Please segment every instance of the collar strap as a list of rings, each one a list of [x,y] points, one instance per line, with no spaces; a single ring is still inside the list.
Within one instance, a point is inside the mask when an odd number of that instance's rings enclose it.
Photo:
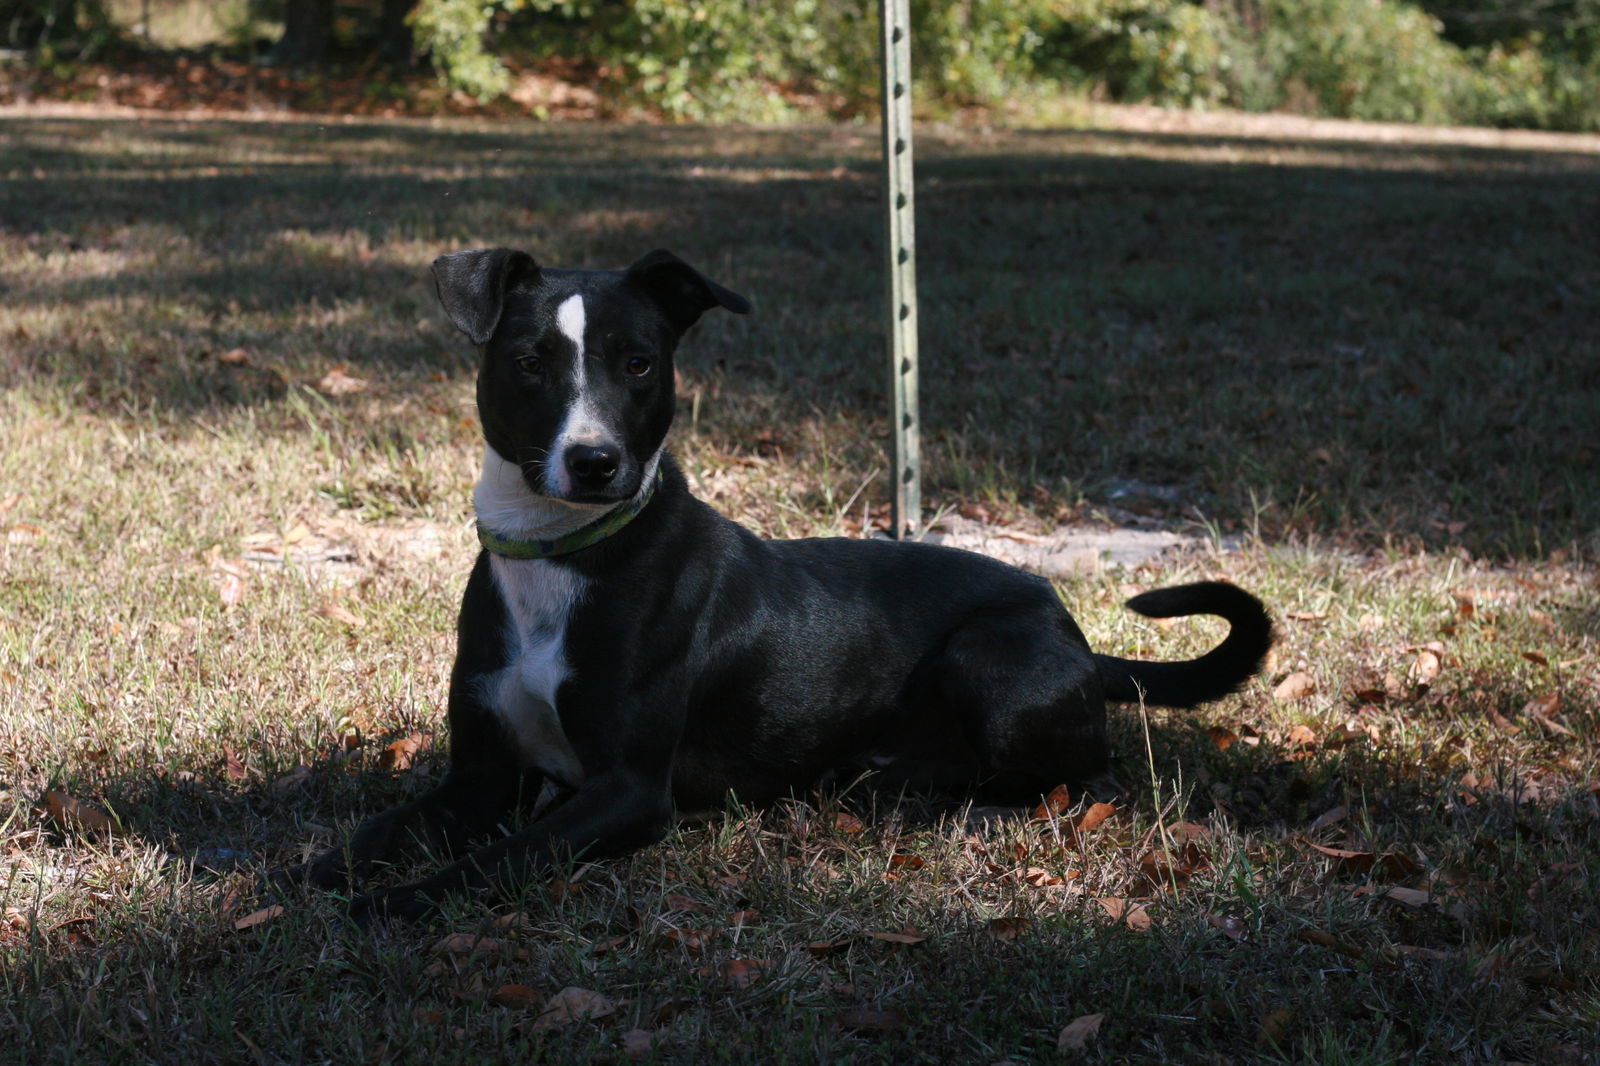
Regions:
[[[652,499],[661,480],[658,472],[646,489],[626,504],[609,512],[593,523],[556,539],[524,539],[499,534],[479,523],[477,528],[480,544],[487,551],[506,558],[521,560],[544,558],[569,554],[592,546],[617,532],[634,519]]]

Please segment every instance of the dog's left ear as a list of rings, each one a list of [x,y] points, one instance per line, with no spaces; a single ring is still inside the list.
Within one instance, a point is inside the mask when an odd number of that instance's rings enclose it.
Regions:
[[[738,314],[748,314],[752,307],[746,298],[706,278],[688,264],[667,250],[655,250],[643,256],[628,268],[627,276],[654,297],[680,333],[692,326],[704,312],[719,307]]]

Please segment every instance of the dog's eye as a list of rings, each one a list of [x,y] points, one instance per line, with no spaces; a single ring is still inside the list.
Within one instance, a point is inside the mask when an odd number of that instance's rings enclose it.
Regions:
[[[529,374],[539,374],[542,370],[542,358],[536,354],[530,354],[517,357],[516,362],[520,369]]]
[[[650,360],[641,356],[634,356],[625,363],[625,371],[632,376],[641,376],[647,373],[652,365]]]

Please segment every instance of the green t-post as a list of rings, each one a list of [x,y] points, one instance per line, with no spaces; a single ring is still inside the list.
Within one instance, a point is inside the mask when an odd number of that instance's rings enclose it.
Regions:
[[[884,177],[887,272],[886,334],[890,360],[890,392],[892,403],[893,532],[897,540],[920,529],[920,459],[917,381],[918,345],[915,257],[909,0],[879,0],[882,35],[882,129],[885,165]]]

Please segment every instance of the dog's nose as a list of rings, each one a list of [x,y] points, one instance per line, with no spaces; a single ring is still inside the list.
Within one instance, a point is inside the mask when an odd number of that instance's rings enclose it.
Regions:
[[[587,488],[600,488],[611,482],[617,473],[620,457],[620,448],[608,445],[597,446],[577,444],[569,446],[565,453],[565,462],[574,484]]]

